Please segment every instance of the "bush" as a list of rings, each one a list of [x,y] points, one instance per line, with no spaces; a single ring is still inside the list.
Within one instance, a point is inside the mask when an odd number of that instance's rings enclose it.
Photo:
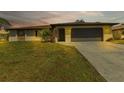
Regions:
[[[116,40],[120,40],[122,35],[122,32],[120,31],[113,31],[113,39]]]
[[[52,40],[51,41],[52,36],[52,32],[48,29],[44,29],[40,31],[42,39],[46,42],[51,42]]]

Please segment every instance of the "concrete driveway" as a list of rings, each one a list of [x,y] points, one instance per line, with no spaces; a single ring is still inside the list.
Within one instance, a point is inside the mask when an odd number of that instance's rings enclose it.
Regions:
[[[97,70],[107,81],[116,81],[114,82],[124,81],[124,45],[115,44],[106,42],[79,42],[77,43],[73,43],[74,45],[80,52],[81,53],[86,57]]]

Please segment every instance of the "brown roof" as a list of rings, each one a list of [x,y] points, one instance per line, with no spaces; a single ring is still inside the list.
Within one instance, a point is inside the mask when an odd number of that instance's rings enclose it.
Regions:
[[[49,28],[51,26],[49,25],[44,25],[40,26],[32,26],[20,27],[11,27],[6,29],[9,30],[21,30],[24,29],[22,30],[27,29],[36,29]]]
[[[57,26],[83,26],[81,25],[85,26],[89,25],[87,26],[101,25],[112,25],[110,26],[115,25],[119,23],[111,23],[103,22],[105,23],[99,22],[69,22],[67,23],[59,23],[48,25],[43,25],[35,26],[21,27],[10,27],[6,29],[11,30],[20,30],[24,29],[22,30],[27,29],[36,29],[49,28]]]
[[[51,26],[80,26],[85,25],[83,26],[88,25],[112,25],[110,26],[115,25],[119,23],[115,23],[101,22],[70,22],[68,23],[63,23],[51,24]]]

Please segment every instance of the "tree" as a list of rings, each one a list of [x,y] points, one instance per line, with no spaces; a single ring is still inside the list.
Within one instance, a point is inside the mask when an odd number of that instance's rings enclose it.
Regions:
[[[82,19],[77,19],[76,22],[84,22],[82,23],[86,22]]]
[[[42,39],[46,42],[51,42],[52,40],[51,41],[52,35],[52,34],[51,30],[47,29],[44,29],[40,31]]]

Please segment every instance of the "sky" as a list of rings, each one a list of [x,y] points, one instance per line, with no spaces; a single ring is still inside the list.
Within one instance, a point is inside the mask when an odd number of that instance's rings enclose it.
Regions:
[[[78,19],[82,19],[86,22],[115,22],[124,23],[124,12],[122,11],[0,11],[0,17],[7,19],[12,25],[13,26],[18,27],[23,26],[27,26],[44,25],[57,23],[72,22],[73,22],[77,20]]]

